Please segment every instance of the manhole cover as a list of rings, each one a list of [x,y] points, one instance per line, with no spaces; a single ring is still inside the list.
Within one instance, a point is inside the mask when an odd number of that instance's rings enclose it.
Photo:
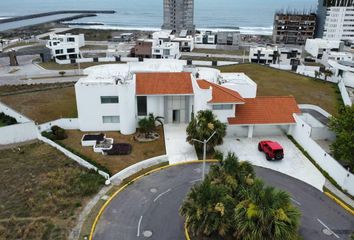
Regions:
[[[144,237],[148,238],[152,236],[152,231],[146,230],[148,231],[144,231],[143,234]]]
[[[157,191],[157,189],[155,188],[151,188],[150,191],[152,193],[156,193]]]
[[[333,234],[332,231],[331,231],[326,228],[325,227],[322,231],[325,235],[330,236]]]

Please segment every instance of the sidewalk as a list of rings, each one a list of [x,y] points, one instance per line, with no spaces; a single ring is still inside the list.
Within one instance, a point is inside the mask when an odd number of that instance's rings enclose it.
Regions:
[[[345,203],[353,208],[354,208],[354,200],[349,197],[339,190],[331,183],[327,180],[326,181],[324,187],[326,188],[332,193],[338,197],[341,201],[345,202]]]

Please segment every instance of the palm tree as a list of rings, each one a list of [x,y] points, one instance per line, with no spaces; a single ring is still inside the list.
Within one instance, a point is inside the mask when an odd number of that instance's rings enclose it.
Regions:
[[[207,147],[207,151],[210,152],[214,147],[223,143],[223,139],[226,134],[226,124],[220,122],[213,113],[209,109],[204,111],[199,111],[196,117],[192,119],[188,126],[186,130],[187,132],[187,140],[191,145],[195,145],[196,148],[199,152],[202,148],[202,144],[193,141],[192,139],[197,139],[202,140],[207,139],[213,134],[214,130],[216,133],[212,139],[208,142]]]
[[[244,196],[245,200],[236,205],[234,218],[235,222],[235,231],[234,236],[238,239],[250,239],[281,240],[285,239],[292,240],[298,239],[298,232],[300,213],[291,203],[290,197],[286,192],[277,190],[272,187],[265,187],[263,181],[257,180],[248,192],[244,192]]]
[[[315,78],[320,78],[322,76],[322,72],[320,71],[315,71]]]
[[[328,77],[332,77],[333,76],[333,72],[331,70],[327,69],[324,71],[325,80],[326,82]]]
[[[140,131],[141,132],[145,134],[145,137],[147,137],[156,130],[156,127],[157,123],[161,125],[163,125],[162,119],[164,118],[159,116],[155,117],[151,112],[148,117],[140,119],[138,123]]]

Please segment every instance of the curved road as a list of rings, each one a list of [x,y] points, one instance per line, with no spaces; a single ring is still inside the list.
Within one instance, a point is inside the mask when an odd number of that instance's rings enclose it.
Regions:
[[[200,181],[201,175],[201,164],[190,164],[171,167],[151,174],[141,179],[129,186],[115,198],[112,201],[104,211],[96,227],[93,240],[111,240],[115,239],[124,240],[146,239],[169,240],[180,240],[184,239],[183,218],[179,216],[178,210],[190,187]],[[318,190],[300,181],[274,171],[258,167],[254,167],[258,177],[263,179],[266,183],[287,191],[291,193],[293,203],[301,210],[302,214],[300,233],[306,240],[349,239],[350,234],[354,229],[354,217],[340,207]],[[334,232],[330,235],[326,235],[323,230],[327,228],[331,230],[326,232]]]

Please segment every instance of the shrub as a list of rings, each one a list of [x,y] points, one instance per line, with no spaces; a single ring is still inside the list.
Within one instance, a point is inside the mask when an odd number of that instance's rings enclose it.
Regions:
[[[0,121],[4,123],[6,125],[12,125],[17,124],[17,120],[14,118],[5,114],[6,113],[1,112],[0,115]]]
[[[63,129],[58,126],[54,126],[50,128],[52,129],[51,130],[55,138],[55,140],[63,140],[67,138],[68,137],[64,129]]]
[[[67,73],[65,71],[60,71],[59,73],[62,77]]]

